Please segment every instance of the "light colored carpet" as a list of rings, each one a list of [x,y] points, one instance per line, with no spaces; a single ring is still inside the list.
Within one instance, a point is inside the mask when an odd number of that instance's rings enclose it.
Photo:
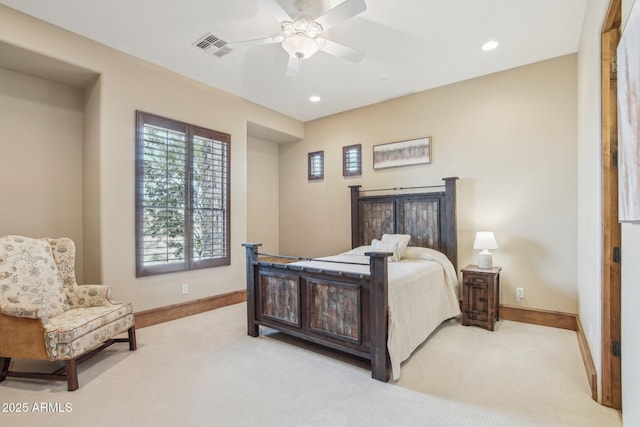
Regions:
[[[526,418],[539,425],[588,426],[601,427],[622,425],[617,411],[599,405],[591,399],[588,381],[575,332],[561,329],[508,321],[499,321],[495,333],[476,327],[465,327],[457,323],[445,322],[403,367],[403,375],[397,384],[430,395],[476,405],[506,413],[518,413],[521,418]]]
[[[278,334],[268,333],[258,338],[246,337],[245,304],[237,305],[138,330],[139,350],[130,353],[125,345],[115,345],[79,368],[80,389],[67,393],[65,383],[9,379],[0,384],[0,410],[11,404],[26,403],[27,413],[0,412],[1,426],[325,426],[581,426],[616,427],[621,425],[619,413],[591,402],[574,332],[510,322],[501,322],[496,332],[446,322],[403,366],[402,377],[397,384],[373,381],[363,361],[307,345]]]

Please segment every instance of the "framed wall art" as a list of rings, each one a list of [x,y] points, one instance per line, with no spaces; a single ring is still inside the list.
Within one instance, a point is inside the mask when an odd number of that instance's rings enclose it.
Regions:
[[[374,169],[379,169],[403,166],[417,165],[422,164],[427,164],[431,163],[431,137],[425,137],[416,139],[377,145],[373,146],[373,165]]]

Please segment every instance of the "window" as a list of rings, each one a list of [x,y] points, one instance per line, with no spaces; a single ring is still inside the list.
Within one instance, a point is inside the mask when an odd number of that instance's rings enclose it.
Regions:
[[[136,118],[136,277],[225,265],[230,265],[229,162],[230,135],[138,111]]]
[[[343,176],[354,176],[361,175],[361,144],[360,144],[343,147]]]
[[[308,180],[319,180],[324,179],[324,151],[316,151],[308,154]]]

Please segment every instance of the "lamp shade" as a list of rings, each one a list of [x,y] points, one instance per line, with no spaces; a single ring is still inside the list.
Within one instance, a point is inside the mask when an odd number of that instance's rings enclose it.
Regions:
[[[476,234],[476,239],[473,243],[473,249],[479,249],[483,250],[478,254],[478,267],[483,268],[491,268],[493,265],[493,257],[489,251],[489,249],[498,249],[498,242],[496,242],[496,237],[492,231],[478,231]]]
[[[496,242],[496,237],[493,233],[493,231],[478,231],[476,234],[476,239],[473,243],[473,249],[498,249],[498,242]]]

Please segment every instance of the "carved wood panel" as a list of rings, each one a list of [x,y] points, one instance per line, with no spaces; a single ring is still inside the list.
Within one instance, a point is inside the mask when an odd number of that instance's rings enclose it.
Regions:
[[[395,205],[393,201],[383,201],[379,202],[369,202],[361,204],[361,227],[361,244],[366,245],[370,244],[372,239],[380,239],[383,233],[391,234],[395,233]]]
[[[361,341],[361,291],[360,286],[340,283],[308,280],[309,294],[309,327],[317,332],[336,336],[342,339]]]
[[[262,316],[268,318],[299,327],[300,325],[300,280],[298,276],[282,276],[261,274],[260,276],[262,311]]]
[[[402,234],[408,234],[413,237],[408,245],[412,246],[427,247],[440,250],[441,234],[439,217],[440,209],[440,204],[438,199],[431,200],[407,200],[403,201],[401,206],[402,214]]]

